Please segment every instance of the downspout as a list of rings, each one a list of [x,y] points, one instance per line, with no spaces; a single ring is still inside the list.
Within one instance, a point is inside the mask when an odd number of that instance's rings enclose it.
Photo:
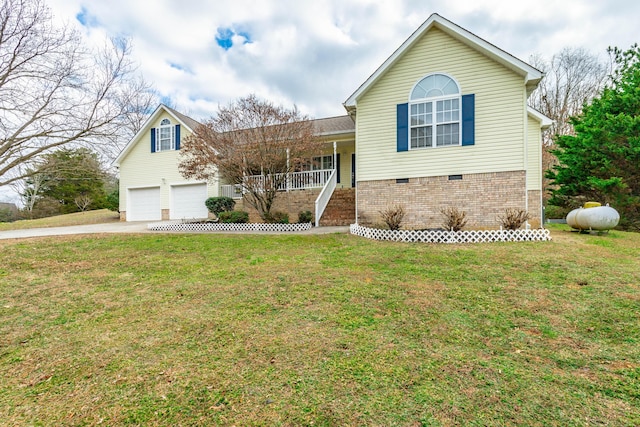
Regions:
[[[523,124],[524,128],[524,160],[525,182],[525,210],[528,214],[529,209],[528,198],[528,135],[528,122],[527,99],[527,91],[526,87],[527,81],[527,77],[525,77],[523,92],[524,98],[524,120]],[[530,225],[528,221],[525,224],[526,229],[530,229]]]
[[[355,196],[355,225],[358,225],[359,221],[358,220],[358,188],[357,179],[359,175],[359,170],[358,172],[357,164],[359,157],[357,148],[358,146],[358,124],[356,111],[354,106],[353,115],[355,126],[355,130],[354,147],[355,159],[356,165],[353,165],[355,172],[354,188]]]

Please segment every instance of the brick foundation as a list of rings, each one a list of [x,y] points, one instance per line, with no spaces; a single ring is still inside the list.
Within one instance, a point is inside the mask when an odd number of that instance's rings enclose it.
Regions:
[[[529,223],[532,228],[541,228],[542,217],[541,190],[528,190],[528,211],[531,217]]]
[[[119,213],[120,221],[126,221],[126,212],[124,211],[120,211]]]
[[[525,171],[515,172],[504,172],[462,175],[462,179],[449,180],[449,176],[412,178],[405,183],[398,183],[394,180],[367,181],[358,182],[358,222],[366,226],[377,225],[383,223],[379,212],[393,205],[400,205],[404,207],[406,214],[401,228],[409,229],[442,228],[443,219],[440,210],[447,207],[455,207],[467,212],[467,229],[490,228],[498,228],[500,224],[498,218],[509,207],[520,209],[526,209],[525,178]],[[531,225],[540,226],[540,191],[531,191],[529,195],[529,212],[532,216]]]
[[[279,192],[275,200],[271,212],[280,211],[288,213],[290,222],[297,222],[299,212],[308,210],[314,213],[315,207],[315,201],[320,193],[321,189],[309,189],[305,190],[299,190],[287,192]],[[244,200],[236,200],[235,210],[246,210],[249,214],[250,222],[263,222],[256,210],[252,207]]]

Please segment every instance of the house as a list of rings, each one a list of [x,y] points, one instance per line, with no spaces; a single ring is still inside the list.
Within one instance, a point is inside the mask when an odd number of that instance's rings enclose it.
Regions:
[[[327,143],[327,150],[314,159],[315,170],[297,172],[308,178],[295,180],[278,196],[276,209],[294,214],[302,210],[315,210],[319,224],[349,223],[376,224],[381,222],[380,211],[399,204],[406,212],[404,228],[437,228],[442,224],[441,209],[453,206],[465,211],[471,227],[497,227],[497,219],[508,207],[526,210],[531,214],[530,226],[540,226],[542,215],[541,131],[551,125],[551,120],[527,106],[527,99],[543,77],[540,71],[437,14],[433,14],[344,102],[348,116],[315,120],[314,126]],[[192,182],[181,178],[176,167],[181,139],[192,132],[197,122],[161,105],[115,161],[120,167],[120,204],[123,220],[177,219],[205,217],[204,200],[211,195],[237,195],[232,187],[216,182]]]

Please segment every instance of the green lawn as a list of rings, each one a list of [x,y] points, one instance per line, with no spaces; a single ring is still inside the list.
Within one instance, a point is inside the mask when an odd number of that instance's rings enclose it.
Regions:
[[[640,234],[615,231],[602,236],[576,234],[556,226],[552,242],[439,245],[375,242],[347,235],[263,235],[165,234],[82,236],[0,241],[0,425],[118,425],[403,426],[491,425],[496,426],[640,426]]]

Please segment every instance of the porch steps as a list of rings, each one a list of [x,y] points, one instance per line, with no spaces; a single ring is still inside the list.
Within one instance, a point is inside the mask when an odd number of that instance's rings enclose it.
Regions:
[[[320,226],[342,226],[349,225],[355,222],[355,188],[348,188],[346,189],[335,189],[333,194],[320,220]]]

